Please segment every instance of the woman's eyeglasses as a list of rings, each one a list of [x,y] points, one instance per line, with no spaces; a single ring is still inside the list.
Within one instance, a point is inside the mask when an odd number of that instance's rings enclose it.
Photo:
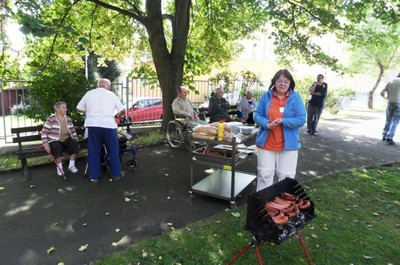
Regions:
[[[290,81],[284,80],[277,80],[276,83],[283,84],[287,85],[290,84]]]

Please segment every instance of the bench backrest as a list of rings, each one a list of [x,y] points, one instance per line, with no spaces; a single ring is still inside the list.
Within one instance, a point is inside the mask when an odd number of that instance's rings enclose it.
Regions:
[[[15,128],[11,128],[11,131],[13,139],[13,143],[18,143],[19,149],[20,150],[22,150],[22,144],[37,141],[41,141],[41,137],[40,133],[43,127],[43,125],[35,125],[37,126],[32,126]],[[74,124],[77,133],[81,140],[83,137],[85,129],[83,126],[84,122],[82,121],[75,121]]]

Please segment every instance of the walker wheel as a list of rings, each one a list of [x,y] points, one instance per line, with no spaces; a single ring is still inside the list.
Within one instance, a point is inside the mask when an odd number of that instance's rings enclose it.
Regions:
[[[105,174],[109,173],[109,168],[107,164],[101,164],[101,170],[103,174]]]
[[[134,161],[132,158],[132,160],[128,160],[127,162],[127,166],[130,168],[135,168],[137,164],[135,159]]]

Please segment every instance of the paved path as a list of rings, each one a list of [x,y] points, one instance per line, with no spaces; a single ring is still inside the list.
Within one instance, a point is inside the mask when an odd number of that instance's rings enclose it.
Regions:
[[[145,237],[153,237],[169,229],[169,223],[178,228],[225,210],[230,204],[226,201],[199,195],[192,200],[188,195],[190,184],[190,172],[189,157],[185,149],[175,150],[163,145],[139,150],[137,155],[138,165],[136,169],[131,170],[123,166],[127,176],[119,182],[108,182],[105,177],[97,184],[93,184],[82,177],[82,170],[65,182],[56,177],[54,165],[40,166],[32,169],[33,181],[25,181],[20,170],[0,174],[0,187],[5,187],[0,192],[0,263],[10,265],[53,265],[63,261],[65,265],[86,264],[123,249]],[[297,178],[301,181],[308,178],[345,170],[350,168],[395,162],[399,161],[400,149],[398,145],[388,146],[380,141],[380,133],[384,120],[383,113],[357,112],[352,119],[322,120],[317,137],[304,134],[306,128],[302,128],[303,147],[300,153]],[[237,201],[238,205],[246,203],[246,195],[255,191],[254,182]],[[255,172],[256,164],[253,157],[241,170]],[[86,161],[78,161],[78,168],[83,169]],[[127,152],[123,157],[124,164],[131,156]],[[87,244],[87,249],[82,252],[77,249]],[[52,247],[56,249],[48,255],[47,250]]]

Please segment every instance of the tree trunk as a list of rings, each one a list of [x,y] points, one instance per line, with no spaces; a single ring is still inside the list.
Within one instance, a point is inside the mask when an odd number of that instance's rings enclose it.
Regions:
[[[379,62],[378,61],[379,69],[379,74],[377,79],[372,89],[369,91],[368,96],[368,107],[369,109],[373,109],[373,100],[374,94],[384,74],[384,72],[385,70],[383,65]]]
[[[145,22],[145,26],[149,36],[149,42],[161,90],[163,94],[163,118],[161,130],[165,132],[168,122],[174,118],[171,105],[177,94],[177,87],[182,84],[184,59],[187,43],[189,27],[191,1],[185,0],[175,0],[175,15],[171,21],[173,33],[172,39],[171,52],[168,49],[164,31],[163,18],[161,11],[161,0],[146,0],[146,7],[148,16]]]

